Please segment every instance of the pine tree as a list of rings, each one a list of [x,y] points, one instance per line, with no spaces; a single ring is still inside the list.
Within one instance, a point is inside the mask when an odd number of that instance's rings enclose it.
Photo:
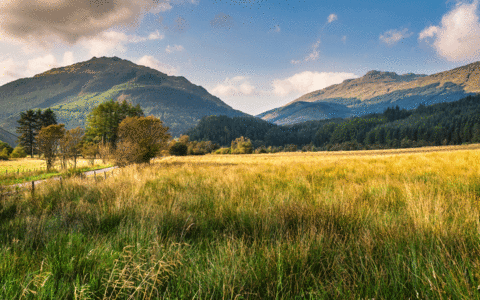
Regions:
[[[17,132],[20,136],[18,142],[33,159],[34,152],[36,147],[36,141],[35,137],[37,133],[38,125],[38,120],[37,113],[31,109],[27,111],[20,113],[20,119],[16,122],[20,125],[17,128]]]

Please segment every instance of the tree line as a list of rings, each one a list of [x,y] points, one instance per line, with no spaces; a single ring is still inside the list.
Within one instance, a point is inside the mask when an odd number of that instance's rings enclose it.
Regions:
[[[166,145],[171,136],[168,133],[168,129],[159,119],[152,116],[145,117],[140,105],[134,106],[124,101],[120,103],[111,100],[100,104],[92,110],[88,117],[85,130],[79,127],[67,130],[64,124],[57,124],[56,116],[51,109],[21,112],[18,122],[17,132],[20,136],[18,142],[18,151],[22,152],[22,156],[31,155],[42,155],[46,162],[47,170],[51,169],[56,160],[60,159],[63,168],[67,169],[67,162],[71,161],[75,169],[78,156],[90,158],[92,165],[95,158],[99,156],[103,159],[114,158],[116,165],[124,165],[132,163],[147,163],[161,151]],[[4,154],[12,156],[15,150],[6,149]]]
[[[344,150],[398,148],[441,145],[456,145],[464,143],[475,143],[480,142],[480,95],[466,97],[458,101],[427,106],[421,105],[417,109],[407,110],[396,107],[388,108],[382,113],[343,119],[334,119],[304,122],[299,124],[279,126],[257,118],[249,117],[242,117],[210,116],[202,118],[197,126],[189,130],[187,134],[191,140],[202,141],[210,141],[227,148],[238,137],[248,138],[256,151],[276,152],[281,151],[290,151],[294,149],[313,150]]]

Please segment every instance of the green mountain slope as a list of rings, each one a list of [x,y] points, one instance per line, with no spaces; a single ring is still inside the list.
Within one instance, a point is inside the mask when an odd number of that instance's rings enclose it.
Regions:
[[[321,90],[315,91],[302,96],[282,107],[265,112],[257,116],[265,120],[279,124],[292,124],[308,120],[320,120],[334,117],[357,116],[373,113],[380,113],[389,107],[397,106],[401,108],[410,109],[416,108],[419,104],[429,105],[437,103],[455,101],[480,92],[480,61],[462,67],[428,76],[412,74],[399,75],[393,72],[371,71],[359,78],[346,80],[340,84],[333,85]],[[316,112],[312,111],[312,106],[304,105],[310,103],[324,108]],[[303,107],[299,109],[298,103],[303,103]],[[337,104],[337,106],[325,106],[329,104]]]
[[[45,108],[50,107],[57,115],[59,122],[65,123],[67,128],[72,128],[78,126],[84,127],[86,118],[92,109],[100,103],[110,99],[119,100],[127,100],[135,105],[139,103],[146,115],[153,115],[160,118],[169,127],[172,135],[177,136],[196,125],[203,116],[212,115],[243,116],[247,114],[233,109],[218,98],[210,94],[202,87],[193,84],[183,77],[169,76],[151,68],[137,65],[129,61],[118,58],[95,57],[88,61],[61,68],[56,68],[30,78],[20,79],[0,87],[0,127],[11,132],[15,132],[20,112],[30,109]]]

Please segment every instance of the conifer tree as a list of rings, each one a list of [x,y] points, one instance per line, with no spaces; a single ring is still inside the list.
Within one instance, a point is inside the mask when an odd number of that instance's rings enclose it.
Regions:
[[[30,109],[30,110],[20,113],[20,119],[16,122],[20,125],[17,128],[17,133],[20,135],[18,141],[20,145],[22,145],[26,152],[33,158],[34,152],[36,145],[35,135],[37,134],[38,120],[37,113]]]

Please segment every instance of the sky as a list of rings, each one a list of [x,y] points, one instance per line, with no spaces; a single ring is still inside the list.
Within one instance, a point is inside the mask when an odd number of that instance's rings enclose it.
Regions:
[[[398,73],[434,74],[480,60],[480,9],[478,1],[390,0],[348,1],[294,0],[25,0],[0,0],[0,85],[20,78],[29,77],[56,67],[64,66],[102,56],[115,56],[156,69],[169,75],[183,76],[196,85],[200,85],[235,109],[254,115],[286,104],[307,93],[341,82],[346,79],[361,77],[370,70],[391,71]]]

